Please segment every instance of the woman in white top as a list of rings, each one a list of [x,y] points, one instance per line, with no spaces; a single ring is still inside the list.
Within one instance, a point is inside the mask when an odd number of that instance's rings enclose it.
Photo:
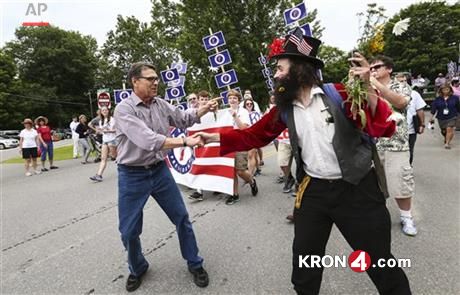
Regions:
[[[38,148],[40,145],[40,141],[44,145],[46,145],[40,135],[33,127],[33,121],[27,117],[22,123],[25,128],[20,132],[19,151],[22,155],[23,159],[25,159],[25,166],[26,176],[30,176],[33,174],[29,171],[31,160],[35,174],[40,174],[42,171],[37,170],[37,166]]]
[[[97,182],[101,182],[103,180],[102,175],[105,169],[107,164],[107,160],[109,153],[112,159],[116,159],[117,149],[117,142],[114,125],[115,125],[115,118],[112,117],[108,108],[106,107],[101,108],[99,125],[96,129],[103,134],[103,141],[101,153],[101,161],[97,172],[95,176],[90,177],[90,179]]]

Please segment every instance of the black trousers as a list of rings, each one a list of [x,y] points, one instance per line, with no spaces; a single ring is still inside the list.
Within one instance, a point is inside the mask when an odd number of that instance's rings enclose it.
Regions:
[[[414,150],[415,144],[417,137],[417,133],[413,133],[415,134],[409,134],[409,143],[410,157],[409,161],[410,165],[412,165],[413,159]]]
[[[371,259],[371,264],[377,264],[378,259],[387,259],[394,258],[390,251],[391,243],[391,225],[390,216],[385,204],[385,199],[378,187],[375,171],[371,170],[367,176],[357,185],[353,185],[342,180],[330,181],[312,178],[304,193],[300,209],[294,209],[295,234],[293,246],[293,270],[291,279],[297,294],[319,294],[322,278],[323,268],[299,268],[299,256],[314,255],[324,256],[326,245],[330,235],[332,225],[335,224],[350,245],[355,250],[362,250],[368,253]],[[375,268],[371,267],[366,271],[381,294],[393,294],[398,295],[411,294],[409,283],[405,274],[401,268]]]

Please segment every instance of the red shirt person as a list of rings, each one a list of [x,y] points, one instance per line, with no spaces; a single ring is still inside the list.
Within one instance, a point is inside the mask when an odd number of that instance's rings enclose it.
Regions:
[[[45,116],[40,116],[35,119],[35,123],[38,127],[37,126],[37,131],[43,139],[44,143],[40,145],[41,157],[42,168],[40,170],[44,172],[48,170],[45,165],[46,159],[48,154],[50,169],[57,169],[58,167],[53,165],[53,150],[54,152],[52,137],[51,132],[52,134],[52,129],[48,125],[48,120]]]
[[[323,267],[312,263],[313,258],[323,258],[333,224],[335,224],[353,249],[367,252],[372,261],[394,258],[391,252],[391,225],[390,216],[385,204],[385,185],[382,181],[381,164],[378,160],[373,137],[390,136],[395,132],[395,123],[389,119],[392,112],[388,105],[373,88],[374,81],[370,76],[369,62],[357,52],[350,60],[354,63],[349,72],[351,79],[358,76],[362,83],[362,91],[367,92],[367,103],[362,104],[364,113],[350,112],[350,103],[341,103],[348,98],[342,85],[322,84],[317,71],[324,67],[324,63],[316,57],[321,41],[304,35],[299,27],[293,33],[272,43],[270,56],[277,60],[275,78],[275,96],[276,106],[258,122],[245,130],[234,130],[224,133],[197,133],[205,143],[220,141],[221,153],[247,150],[264,146],[277,137],[285,128],[289,128],[290,140],[297,166],[297,177],[300,184],[296,199],[294,214],[293,270],[291,280],[298,294],[318,294],[321,286]],[[401,268],[371,268],[366,270],[380,294],[411,294],[408,280]],[[364,115],[367,121],[363,128],[360,115]],[[311,267],[301,267],[304,262]]]

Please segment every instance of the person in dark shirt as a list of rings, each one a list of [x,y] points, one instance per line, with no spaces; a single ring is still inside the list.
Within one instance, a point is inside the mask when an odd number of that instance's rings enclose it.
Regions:
[[[79,134],[79,144],[81,145],[83,153],[83,157],[84,161],[82,161],[82,165],[88,163],[88,159],[89,155],[92,150],[88,142],[87,136],[89,131],[87,123],[87,119],[85,115],[80,115],[79,118],[79,123],[76,128],[75,132]]]

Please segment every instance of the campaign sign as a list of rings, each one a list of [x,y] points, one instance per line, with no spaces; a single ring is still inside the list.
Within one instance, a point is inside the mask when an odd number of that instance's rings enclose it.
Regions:
[[[222,88],[224,87],[238,82],[235,70],[232,69],[232,70],[216,75],[215,78],[216,84],[218,88]]]
[[[266,68],[262,70],[262,71],[264,78],[269,78],[272,74],[272,72],[270,68]]]
[[[272,89],[273,89],[274,85],[274,83],[272,79],[269,79],[265,81],[266,83],[267,88]]]
[[[226,44],[222,31],[219,31],[211,35],[205,36],[202,40],[204,46],[206,51],[209,51],[213,49]]]
[[[183,102],[175,106],[178,108],[182,110],[187,110],[188,106],[187,107],[187,102]]]
[[[303,2],[290,9],[285,9],[284,14],[285,25],[287,26],[300,20],[306,17],[307,17],[307,10],[304,2]]]
[[[228,93],[230,90],[226,90],[228,91],[221,92],[220,95],[222,98],[223,96],[223,101],[225,105],[228,104],[228,100],[227,95],[228,97]],[[231,89],[232,90],[236,90],[237,91],[241,94],[241,90],[240,87],[238,87]]]
[[[131,95],[132,91],[132,89],[128,89],[124,90],[122,89],[116,89],[118,90],[114,90],[114,95],[116,105],[117,104],[119,103],[123,100],[127,98]]]
[[[179,79],[174,81],[168,82],[168,87],[172,87],[183,86],[185,85],[185,76],[180,76]]]
[[[177,69],[175,67],[174,69],[170,69],[166,70],[160,72],[162,80],[165,84],[172,81],[180,79],[179,78],[179,73]]]
[[[266,56],[262,56],[258,58],[259,63],[263,66],[264,65],[268,63],[267,57]]]
[[[217,68],[221,66],[223,66],[232,62],[229,51],[227,49],[225,50],[215,54],[208,57],[209,62],[213,68]]]
[[[164,99],[170,99],[168,100],[174,99],[178,99],[185,96],[185,91],[183,86],[177,86],[179,87],[174,87],[166,89],[166,98]]]
[[[187,63],[171,63],[170,68],[173,69],[177,69],[180,75],[181,74],[186,74],[187,68]]]
[[[299,27],[302,31],[302,33],[304,36],[308,36],[312,37],[312,32],[309,24],[305,24]],[[295,30],[296,29],[289,31],[289,34],[292,34]]]

